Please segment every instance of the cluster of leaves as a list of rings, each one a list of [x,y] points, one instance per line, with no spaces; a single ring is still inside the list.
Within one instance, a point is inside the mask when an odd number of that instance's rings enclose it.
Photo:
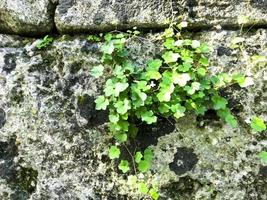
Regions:
[[[259,133],[266,130],[266,124],[265,124],[263,119],[259,117],[255,116],[251,119],[251,123],[250,125],[253,130],[258,133]],[[267,163],[267,152],[265,151],[261,151],[259,154],[260,159],[265,163]]]
[[[164,34],[162,35],[164,50],[161,57],[151,60],[144,66],[137,66],[134,62],[130,60],[126,46],[130,34],[120,33],[115,34],[109,33],[104,36],[104,44],[100,47],[103,54],[102,59],[102,64],[93,68],[90,73],[95,77],[99,79],[104,73],[107,78],[103,93],[95,101],[97,110],[109,110],[109,130],[119,144],[126,142],[131,138],[135,138],[138,132],[137,123],[142,122],[148,124],[156,123],[159,116],[167,117],[172,116],[178,119],[184,116],[188,113],[194,113],[197,115],[204,115],[207,110],[212,109],[216,111],[218,116],[233,127],[237,127],[237,122],[227,105],[228,103],[226,99],[220,95],[219,90],[233,83],[238,83],[242,88],[252,84],[253,80],[240,74],[231,74],[222,73],[215,75],[210,74],[208,54],[211,51],[208,45],[196,40],[182,39],[179,33],[176,33],[174,27],[165,30]],[[130,172],[130,161],[142,173],[146,172],[150,169],[153,153],[151,149],[147,149],[142,153],[141,151],[135,152],[134,161],[121,160],[118,167],[124,173]],[[112,159],[120,159],[120,148],[114,145],[109,148],[109,157]],[[157,190],[153,187],[152,198],[157,199],[158,197]],[[88,40],[93,41],[100,41],[99,37],[89,36]],[[149,189],[142,184],[141,191],[146,194]],[[182,29],[186,24],[182,22],[175,28]]]
[[[144,152],[144,154],[143,155],[141,151],[138,151],[135,153],[134,160],[138,167],[138,170],[143,173],[148,171],[150,169],[151,161],[153,158],[153,152],[151,149],[147,148]],[[111,146],[109,150],[109,155],[110,159],[114,159],[119,158],[121,153],[120,149],[116,146]],[[118,167],[124,173],[128,172],[130,170],[129,163],[127,160],[121,160],[121,161]]]
[[[53,42],[53,38],[48,35],[47,35],[36,45],[37,49],[41,50],[39,49],[44,49],[45,48]]]

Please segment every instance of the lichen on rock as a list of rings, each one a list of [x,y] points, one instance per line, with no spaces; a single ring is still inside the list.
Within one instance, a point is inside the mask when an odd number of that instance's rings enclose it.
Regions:
[[[21,185],[22,191],[29,190],[27,194],[30,199],[137,199],[139,194],[127,187],[126,181],[120,175],[114,164],[107,159],[107,147],[111,138],[107,132],[106,121],[106,113],[96,112],[94,108],[94,98],[101,92],[103,85],[103,80],[98,80],[92,77],[89,72],[92,67],[99,64],[100,55],[98,44],[86,41],[84,36],[67,37],[63,36],[55,39],[54,43],[45,50],[37,50],[31,42],[25,46],[11,47],[4,47],[0,49],[0,119],[1,129],[0,142],[13,141],[12,145],[16,144],[17,152],[13,159],[17,160],[21,170],[21,175],[29,176],[33,175],[36,185],[34,189]],[[266,30],[262,29],[257,31],[250,31],[244,37],[242,48],[232,46],[232,40],[240,34],[236,31],[209,31],[193,34],[193,37],[209,42],[215,51],[211,55],[211,70],[228,72],[241,71],[254,78],[254,85],[247,89],[231,87],[225,90],[223,94],[229,99],[231,109],[236,109],[236,115],[240,123],[237,129],[233,129],[218,119],[214,121],[214,116],[210,111],[203,119],[190,116],[177,122],[171,119],[163,119],[156,125],[141,127],[139,148],[149,145],[154,149],[155,155],[152,168],[151,180],[159,180],[162,198],[197,199],[231,199],[235,200],[256,198],[261,199],[266,198],[266,167],[260,163],[257,154],[266,147],[266,132],[258,136],[251,133],[246,121],[255,114],[259,114],[266,120],[266,82],[265,78],[266,70],[266,63],[258,63],[253,60],[254,55],[266,56]],[[141,65],[151,58],[157,56],[159,50],[153,42],[144,42],[155,35],[147,34],[147,40],[142,41],[134,39],[128,47],[133,59],[140,58],[137,63]],[[1,199],[8,199],[13,193],[22,194],[13,189],[6,177],[0,179]],[[243,109],[237,109],[235,104],[240,104]],[[5,170],[13,170],[6,165]],[[9,156],[4,150],[3,156]],[[16,143],[11,137],[16,137]]]

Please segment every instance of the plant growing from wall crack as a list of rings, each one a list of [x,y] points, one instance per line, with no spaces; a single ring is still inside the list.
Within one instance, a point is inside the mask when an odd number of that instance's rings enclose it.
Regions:
[[[182,22],[176,26],[174,25],[164,31],[161,37],[164,49],[161,56],[147,62],[147,65],[142,67],[138,66],[129,57],[129,52],[126,47],[126,45],[133,33],[109,33],[104,36],[104,42],[101,47],[102,57],[102,64],[93,68],[90,73],[95,77],[98,78],[104,74],[107,79],[104,88],[103,94],[99,96],[95,101],[97,110],[109,110],[109,131],[113,135],[117,142],[109,148],[109,155],[110,159],[120,159],[121,149],[125,143],[130,140],[135,138],[138,133],[138,129],[136,123],[143,122],[141,123],[152,124],[157,122],[159,116],[179,118],[183,117],[190,113],[194,113],[197,115],[204,115],[207,110],[211,109],[215,110],[218,116],[233,127],[237,127],[237,121],[228,107],[228,100],[221,96],[219,90],[233,83],[237,83],[242,87],[247,86],[248,78],[240,74],[231,74],[222,73],[214,75],[210,73],[208,55],[211,49],[208,45],[197,40],[183,39],[179,33],[186,23]],[[145,173],[150,169],[153,158],[153,152],[151,148],[147,148],[144,152],[138,151],[131,155],[132,160],[120,160],[118,168],[124,173],[130,173],[133,167],[135,173]],[[138,190],[144,194],[148,194],[154,199],[158,199],[159,195],[156,186],[152,186],[147,183],[140,181],[137,185]],[[88,40],[93,41],[100,41],[99,37],[88,36]],[[135,31],[134,36],[140,33]]]

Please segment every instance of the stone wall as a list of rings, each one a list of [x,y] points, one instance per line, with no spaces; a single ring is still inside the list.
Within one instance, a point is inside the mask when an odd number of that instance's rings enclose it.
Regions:
[[[107,147],[110,143],[110,138],[107,133],[107,113],[95,110],[94,98],[102,91],[102,81],[94,78],[89,74],[90,69],[99,64],[100,57],[99,44],[86,41],[85,33],[102,32],[117,29],[125,30],[134,27],[145,31],[146,42],[133,38],[127,46],[139,65],[144,64],[149,58],[157,56],[161,49],[151,40],[173,20],[186,19],[189,23],[190,37],[205,41],[214,49],[211,55],[211,70],[219,72],[240,72],[254,78],[254,85],[248,88],[228,87],[223,93],[239,123],[238,127],[234,129],[217,119],[212,112],[201,118],[190,116],[177,121],[162,119],[155,125],[141,127],[141,134],[140,146],[150,146],[154,149],[156,158],[153,162],[151,178],[159,181],[161,199],[202,200],[267,200],[267,167],[257,158],[259,152],[267,149],[267,132],[253,135],[247,122],[254,115],[260,116],[267,122],[267,1],[263,0],[230,1],[194,0],[82,0],[1,0],[0,5],[0,199],[7,200],[67,200],[142,199],[136,191],[130,189],[114,163],[107,158]],[[37,50],[36,45],[45,34],[53,34],[55,39],[52,45],[43,50]],[[241,48],[234,48],[233,44],[236,37],[245,38]],[[243,31],[240,33],[239,17],[246,18]],[[260,61],[254,59],[255,55],[263,56]]]

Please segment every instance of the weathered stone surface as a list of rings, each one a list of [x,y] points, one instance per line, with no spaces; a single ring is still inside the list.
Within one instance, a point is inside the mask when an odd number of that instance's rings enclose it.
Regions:
[[[226,27],[240,27],[238,19],[243,16],[249,20],[244,21],[244,26],[251,26],[255,27],[260,26],[266,26],[267,20],[266,3],[259,1],[241,1],[233,0],[229,1],[199,0],[176,1],[162,0],[113,0],[60,0],[56,10],[55,18],[55,22],[59,32],[63,33],[104,31],[117,28],[120,29],[126,29],[134,27],[143,28],[161,28],[167,25],[173,19],[181,18],[190,22],[190,28],[202,28],[219,25]]]
[[[54,25],[53,21],[54,11],[54,5],[48,0],[1,0],[0,3],[0,33],[13,33],[23,35],[39,35],[53,31],[52,30]]]
[[[19,165],[19,160],[17,159],[18,153],[16,144],[16,140],[13,138],[5,142],[0,142],[0,197],[6,199],[10,198],[11,199],[27,200],[32,192],[35,190],[36,183],[37,173],[36,171],[30,168],[26,168]],[[5,179],[8,187],[13,191],[10,195],[5,190],[1,182]]]
[[[107,159],[107,149],[111,139],[107,132],[105,120],[100,119],[102,115],[94,110],[92,101],[101,91],[104,80],[95,79],[88,73],[91,68],[99,64],[100,57],[98,44],[87,42],[84,36],[68,37],[63,36],[55,39],[54,43],[44,50],[38,51],[35,47],[37,42],[29,43],[25,46],[0,48],[0,107],[5,113],[5,124],[0,130],[0,140],[1,144],[13,143],[12,138],[16,137],[16,154],[6,154],[5,160],[13,160],[18,161],[18,165],[38,176],[36,184],[27,194],[33,200],[60,199],[92,199],[96,200],[109,199],[141,199],[136,191],[130,187],[118,172],[116,164]],[[171,120],[167,123],[163,121],[160,126],[145,127],[143,131],[150,132],[153,137],[151,145],[155,153],[155,159],[152,168],[152,173],[148,175],[152,181],[156,180],[159,184],[162,199],[204,199],[233,200],[266,199],[266,166],[261,163],[258,157],[258,153],[266,148],[266,131],[259,135],[251,133],[248,121],[253,115],[258,115],[267,121],[266,82],[266,60],[256,61],[254,55],[266,56],[267,40],[266,42],[267,30],[261,29],[256,31],[244,32],[241,36],[239,31],[210,31],[194,34],[194,37],[208,42],[215,49],[211,55],[211,72],[241,72],[254,78],[254,85],[246,89],[233,86],[222,91],[223,95],[229,99],[231,109],[236,116],[239,122],[238,128],[234,129],[213,117],[211,111],[202,119],[192,116],[188,116],[176,122]],[[141,65],[152,56],[157,56],[160,51],[148,35],[146,40],[133,39],[128,45],[133,59]],[[0,176],[0,199],[6,200],[11,198],[13,194],[22,194],[13,189],[7,176]],[[245,38],[243,44],[238,46],[232,43],[237,36]],[[184,162],[186,166],[178,167],[178,159]],[[184,155],[190,155],[192,159],[188,161],[184,159]],[[13,171],[8,165],[5,171]],[[176,172],[172,171],[172,164]]]
[[[200,27],[220,25],[225,27],[229,27],[231,28],[240,26],[238,21],[242,18],[247,18],[247,20],[242,20],[245,26],[266,26],[267,22],[267,18],[266,5],[265,1],[254,1],[222,0],[218,1],[212,0],[188,0],[189,3],[187,4],[189,8],[188,11],[189,11],[188,16],[192,21],[192,26],[202,28]]]
[[[52,0],[2,0],[0,3],[0,33],[13,33],[23,35],[41,35],[52,32],[55,24],[60,33],[74,33],[97,32],[118,29],[128,29],[133,27],[144,28],[153,28],[158,29],[166,26],[173,20],[188,20],[191,28],[202,28],[220,25],[220,26],[234,28],[240,27],[238,19],[242,17],[248,19],[244,21],[244,26],[253,27],[267,27],[267,22],[266,1],[256,0],[247,1],[227,0],[220,1],[208,0],[188,0],[184,1],[170,0]]]
[[[152,28],[161,27],[167,24],[167,20],[171,18],[172,14],[172,5],[174,5],[173,10],[175,12],[177,8],[176,4],[168,0],[129,0],[94,0],[60,0],[56,10],[55,21],[57,27],[59,31],[64,33],[69,32],[81,32],[110,30],[116,28],[124,29],[131,28],[135,26],[145,28]]]

